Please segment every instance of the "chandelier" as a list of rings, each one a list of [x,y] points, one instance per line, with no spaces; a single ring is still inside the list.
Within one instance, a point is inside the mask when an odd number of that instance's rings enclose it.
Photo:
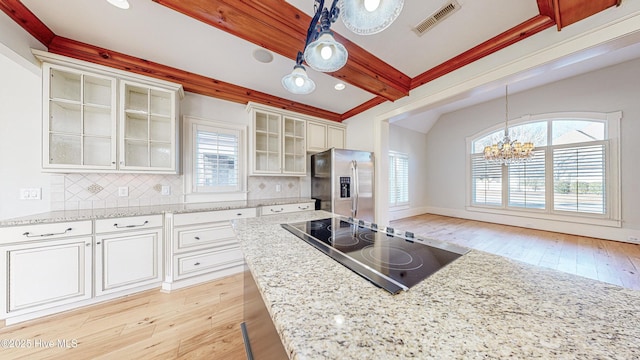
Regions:
[[[533,151],[534,147],[533,142],[520,143],[519,141],[510,139],[508,131],[508,84],[505,88],[505,127],[503,139],[497,143],[484,148],[484,157],[488,162],[507,165],[514,163],[526,162],[532,159],[534,155]]]
[[[363,35],[374,34],[385,29],[398,17],[403,6],[404,0],[333,0],[330,8],[324,7],[324,0],[314,0],[314,15],[308,28],[305,42],[304,51],[299,51],[296,58],[296,64],[292,72],[283,77],[282,84],[287,91],[296,94],[308,94],[314,91],[315,83],[309,78],[303,65],[303,61],[314,70],[321,72],[335,72],[346,64],[348,57],[348,51],[343,45],[336,41],[330,28],[333,23],[339,18],[342,10],[342,20],[346,27],[357,34]]]

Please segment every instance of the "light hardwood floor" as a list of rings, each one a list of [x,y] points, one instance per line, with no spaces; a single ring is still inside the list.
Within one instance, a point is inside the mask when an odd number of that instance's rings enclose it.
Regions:
[[[539,266],[553,269],[633,289],[640,290],[640,245],[604,240],[595,238],[529,229],[429,214],[391,221],[391,226],[398,229],[412,231],[417,234],[449,242]]]
[[[81,309],[1,328],[0,339],[32,340],[32,349],[0,349],[0,359],[204,359],[237,360],[246,359],[239,325],[242,320],[242,302],[243,284],[242,273],[219,280],[165,294],[155,290]],[[421,215],[395,221],[391,225],[399,229],[413,231],[419,235],[436,238],[521,261],[600,280],[640,290],[640,246],[591,238],[493,224],[433,215]],[[42,345],[44,341],[77,340],[77,347],[68,349],[60,348],[34,348],[38,338]]]
[[[215,281],[163,294],[157,289],[96,305],[6,327],[0,330],[0,339],[31,340],[31,349],[0,348],[0,359],[127,359],[246,359],[240,327],[243,315],[243,273]],[[57,347],[57,340],[69,340],[70,349]],[[55,343],[52,348],[42,348],[42,344],[51,341]],[[77,346],[72,348],[73,340],[77,340]]]

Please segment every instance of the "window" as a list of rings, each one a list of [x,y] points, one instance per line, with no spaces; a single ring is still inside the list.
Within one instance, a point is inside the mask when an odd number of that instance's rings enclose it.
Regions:
[[[244,181],[245,161],[244,157],[245,131],[244,126],[205,120],[189,117],[185,117],[185,190],[186,195],[201,194],[212,194],[217,196],[214,200],[233,200],[240,199],[244,197],[224,197],[222,194],[241,193],[245,186]]]
[[[497,210],[526,212],[533,216],[545,217],[562,216],[597,218],[619,222],[618,158],[618,132],[621,112],[607,114],[597,113],[568,113],[539,115],[513,121],[518,124],[508,129],[511,139],[534,142],[534,158],[528,162],[506,166],[490,163],[484,160],[483,147],[502,139],[503,129],[481,134],[468,140],[470,175],[470,192],[467,203],[476,210],[489,211]]]
[[[389,152],[389,167],[390,171],[389,178],[389,196],[390,207],[400,206],[409,204],[409,190],[408,179],[409,177],[408,172],[409,162],[407,154],[396,152]]]
[[[194,172],[195,187],[198,189],[205,188],[222,190],[221,189],[229,188],[233,190],[237,189],[239,182],[239,132],[219,129],[215,129],[205,126],[200,126],[196,125],[194,137],[196,149],[195,151]]]

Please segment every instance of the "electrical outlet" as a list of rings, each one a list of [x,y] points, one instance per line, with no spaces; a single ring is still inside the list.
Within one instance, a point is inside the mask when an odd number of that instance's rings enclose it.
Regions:
[[[171,189],[170,185],[162,185],[161,188],[161,195],[165,195],[164,196],[172,194],[171,193]]]
[[[118,190],[118,196],[121,197],[128,197],[129,194],[128,187],[119,187]]]
[[[628,241],[634,242],[637,243],[639,242],[639,238],[636,236],[628,236]]]
[[[40,200],[41,198],[41,188],[21,188],[20,191],[20,199],[23,200]]]
[[[282,188],[281,184],[276,184],[275,189],[276,192],[281,192],[282,190]]]

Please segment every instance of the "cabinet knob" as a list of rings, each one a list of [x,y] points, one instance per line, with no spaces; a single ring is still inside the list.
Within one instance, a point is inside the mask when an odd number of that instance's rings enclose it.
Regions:
[[[91,243],[86,243],[85,246],[87,247],[91,246]]]
[[[98,245],[99,245],[102,243],[100,242],[95,243]]]
[[[196,240],[200,240],[200,237],[199,236],[195,236],[194,239]]]
[[[196,266],[201,265],[199,264],[201,263],[197,262],[193,265]]]

